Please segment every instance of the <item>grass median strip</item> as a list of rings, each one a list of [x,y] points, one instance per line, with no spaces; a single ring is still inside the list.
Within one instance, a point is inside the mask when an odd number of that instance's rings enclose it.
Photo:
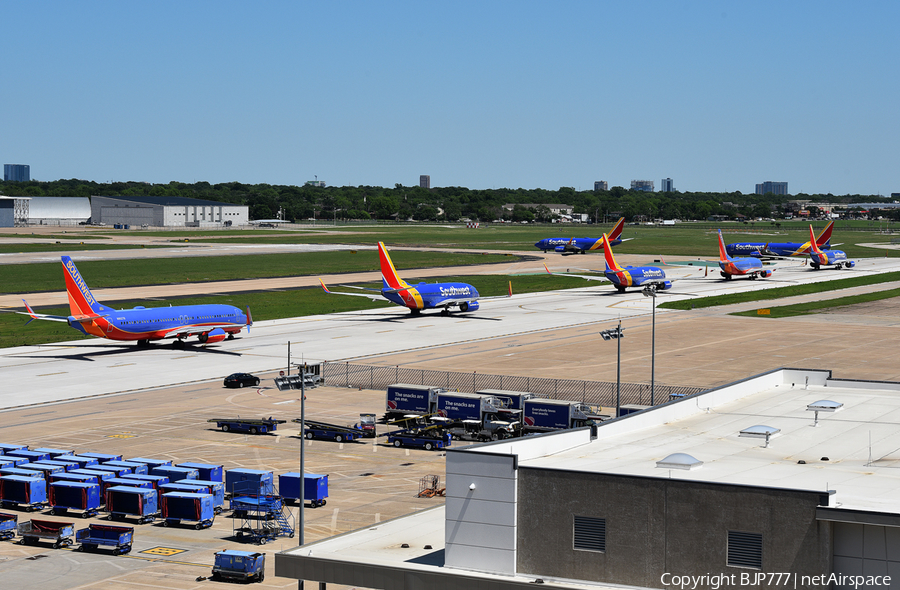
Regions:
[[[841,307],[893,298],[900,296],[900,288],[876,292],[819,301],[767,308],[768,313],[760,314],[758,310],[731,313],[730,315],[750,317],[783,318],[820,313]]]

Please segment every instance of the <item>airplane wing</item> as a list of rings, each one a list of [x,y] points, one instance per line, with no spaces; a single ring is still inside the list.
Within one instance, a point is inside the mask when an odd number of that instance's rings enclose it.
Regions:
[[[194,335],[202,334],[217,329],[233,329],[239,325],[232,323],[224,323],[222,324],[216,324],[194,325],[184,326],[167,331],[163,336],[163,338],[180,337],[188,337]]]
[[[26,308],[27,312],[13,311],[17,314],[30,316],[32,318],[26,324],[35,319],[40,320],[53,321],[69,323],[69,316],[60,316],[45,314],[36,314],[24,299],[22,301]],[[105,315],[91,314],[79,314],[77,315],[71,316],[74,321],[80,323],[86,323],[98,318],[106,317]]]
[[[600,275],[582,275],[567,273],[561,273],[549,271],[549,269],[545,263],[544,267],[547,273],[553,275],[574,277],[589,280],[608,281],[607,277]]]
[[[320,283],[323,289],[327,294],[335,295],[345,295],[350,296],[365,297],[373,301],[381,301],[384,299],[380,293],[382,292],[380,290],[378,295],[373,294],[359,293],[353,293],[333,292],[329,290],[320,278]],[[354,287],[346,285],[341,285],[345,287],[363,289],[359,287]]]

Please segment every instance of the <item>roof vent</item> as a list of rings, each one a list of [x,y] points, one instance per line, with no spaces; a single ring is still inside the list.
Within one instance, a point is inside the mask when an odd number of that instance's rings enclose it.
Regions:
[[[821,400],[807,405],[807,411],[815,411],[815,418],[813,427],[818,427],[818,412],[835,412],[840,411],[843,407],[843,403],[827,400]]]
[[[778,428],[765,425],[756,425],[740,431],[739,437],[760,438],[765,438],[766,443],[764,448],[768,448],[770,438],[774,438],[782,431]]]
[[[673,453],[656,463],[657,468],[692,470],[700,468],[703,464],[703,462],[686,453]]]

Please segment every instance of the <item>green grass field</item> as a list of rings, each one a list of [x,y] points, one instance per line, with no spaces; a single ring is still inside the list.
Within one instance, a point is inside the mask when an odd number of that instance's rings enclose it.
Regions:
[[[841,307],[893,298],[900,296],[900,288],[882,291],[806,303],[765,308],[769,313],[761,314],[756,310],[733,313],[729,315],[765,318],[782,318],[819,313]]]

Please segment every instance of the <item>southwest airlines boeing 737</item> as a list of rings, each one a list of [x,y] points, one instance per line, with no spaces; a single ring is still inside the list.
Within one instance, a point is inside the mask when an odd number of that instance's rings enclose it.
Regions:
[[[458,307],[461,312],[474,311],[479,309],[479,294],[473,286],[465,283],[420,283],[414,286],[410,285],[400,278],[383,243],[379,242],[378,247],[383,289],[370,289],[380,294],[347,293],[330,291],[320,279],[324,291],[329,294],[366,297],[372,300],[386,299],[398,305],[407,307],[414,316],[426,309],[442,309],[442,315],[449,315],[451,307]],[[510,282],[509,294],[501,297],[508,297],[512,295]],[[352,288],[360,288],[347,285],[341,286]],[[480,298],[484,299],[495,299],[500,297]]]
[[[627,287],[640,287],[652,285],[656,286],[657,290],[666,290],[672,287],[671,281],[666,279],[665,271],[657,267],[647,266],[632,267],[634,266],[620,267],[616,261],[606,236],[604,233],[602,240],[606,266],[604,277],[585,275],[577,275],[566,273],[553,273],[544,265],[549,274],[568,276],[572,276],[589,280],[609,280],[615,286],[619,293],[624,293]]]
[[[814,234],[812,226],[810,226],[811,244],[811,248],[809,253],[810,259],[810,265],[814,270],[818,270],[822,266],[834,266],[836,270],[842,267],[851,268],[855,266],[855,262],[847,259],[846,255],[843,251],[828,249],[824,250],[820,249],[814,238]]]
[[[763,264],[761,259],[752,257],[732,257],[727,253],[721,231],[719,229],[718,234],[720,261],[719,259],[720,272],[721,276],[729,281],[733,276],[747,276],[752,280],[760,277],[765,278],[772,277],[773,269],[764,269]]]
[[[602,238],[572,238],[546,238],[534,243],[535,247],[545,252],[551,250],[565,254],[573,254],[578,253],[585,254],[586,251],[602,250]],[[614,246],[626,241],[620,238],[624,225],[624,217],[621,217],[609,233],[608,237],[610,244]]]
[[[239,309],[230,305],[208,304],[153,308],[138,306],[132,309],[115,310],[97,302],[70,257],[62,255],[62,263],[71,316],[37,315],[23,299],[27,312],[15,312],[34,319],[64,322],[84,334],[120,341],[136,341],[139,346],[145,346],[152,340],[175,338],[175,345],[183,346],[185,338],[196,335],[201,344],[215,343],[234,336],[243,328],[253,325],[248,306],[246,315]]]
[[[726,248],[727,253],[732,256],[739,255],[758,257],[791,257],[809,254],[811,242],[799,243],[788,242],[784,243],[756,243],[736,243],[728,244]],[[834,223],[832,220],[814,240],[819,248],[829,249]]]

